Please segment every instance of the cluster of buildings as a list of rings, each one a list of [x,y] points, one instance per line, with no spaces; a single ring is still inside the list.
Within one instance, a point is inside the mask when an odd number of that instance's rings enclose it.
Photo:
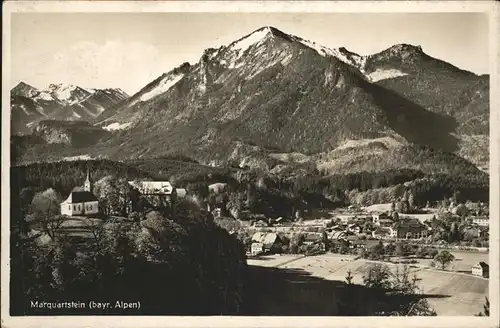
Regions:
[[[62,215],[73,216],[92,216],[101,213],[101,209],[99,200],[93,192],[93,185],[90,179],[90,172],[88,171],[82,190],[73,190],[68,196],[60,205],[60,210]],[[138,195],[145,196],[148,200],[148,204],[152,207],[161,203],[171,203],[174,199],[186,197],[186,189],[173,187],[169,181],[129,181],[130,191],[134,191]],[[127,211],[130,213],[135,210],[135,205],[132,199],[128,201]]]
[[[250,252],[253,256],[265,253],[280,253],[283,246],[288,245],[288,238],[286,238],[284,234],[273,232],[255,232],[252,237],[252,242]],[[325,241],[321,233],[301,233],[303,240],[301,244],[308,246],[316,245],[318,250],[325,251],[326,249]],[[328,241],[341,240],[348,242],[348,236],[343,232],[334,232],[327,234]],[[290,234],[289,238],[294,234]]]
[[[369,216],[357,217],[352,218],[346,217],[341,217],[339,223],[328,229],[330,231],[344,231],[349,234],[357,235],[362,234],[375,238],[418,239],[427,237],[431,231],[431,228],[417,219],[413,218],[405,218],[397,219],[385,213],[380,213]]]

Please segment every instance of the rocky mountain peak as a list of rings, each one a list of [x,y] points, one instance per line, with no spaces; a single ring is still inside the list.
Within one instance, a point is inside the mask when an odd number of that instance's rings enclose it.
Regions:
[[[40,91],[34,87],[28,84],[23,81],[20,81],[11,91],[12,94],[29,98],[36,96]]]

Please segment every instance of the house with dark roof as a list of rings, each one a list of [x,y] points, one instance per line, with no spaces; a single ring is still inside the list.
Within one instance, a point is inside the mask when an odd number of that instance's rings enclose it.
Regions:
[[[472,267],[472,274],[474,275],[483,277],[488,278],[489,276],[489,266],[487,263],[483,262],[480,262],[473,266]]]
[[[331,240],[346,240],[347,238],[347,234],[343,231],[339,231],[333,230],[328,237]]]
[[[92,185],[90,181],[90,174],[88,171],[86,180],[84,186],[83,191],[72,191],[66,200],[60,204],[61,208],[61,214],[69,216],[92,215],[99,213],[99,203],[97,198],[92,192]]]
[[[304,235],[304,239],[303,244],[308,246],[313,245],[317,245],[319,246],[321,251],[324,251],[326,248],[326,246],[324,242],[321,234],[313,233],[309,233]]]
[[[399,238],[412,239],[417,239],[424,238],[428,236],[429,228],[420,222],[418,219],[408,218],[395,223],[393,225],[390,229],[391,229],[391,237]]]
[[[303,244],[307,245],[311,245],[317,243],[319,243],[322,239],[322,238],[321,234],[315,233],[308,233],[304,235],[304,239]]]
[[[253,255],[256,255],[260,253],[268,252],[272,253],[276,253],[281,252],[282,240],[277,233],[256,232],[252,237],[252,241],[251,250]]]
[[[372,216],[372,220],[375,225],[380,226],[382,221],[386,222],[387,220],[391,220],[391,224],[393,222],[392,218],[386,213],[385,212],[383,213],[373,214]]]

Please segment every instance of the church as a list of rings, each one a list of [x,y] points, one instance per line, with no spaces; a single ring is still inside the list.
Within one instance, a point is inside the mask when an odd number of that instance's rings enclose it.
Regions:
[[[76,216],[93,215],[99,213],[99,205],[97,197],[92,193],[92,185],[90,179],[90,174],[91,173],[87,172],[87,176],[84,185],[83,191],[72,191],[66,200],[60,204],[61,206],[61,214],[69,216]]]

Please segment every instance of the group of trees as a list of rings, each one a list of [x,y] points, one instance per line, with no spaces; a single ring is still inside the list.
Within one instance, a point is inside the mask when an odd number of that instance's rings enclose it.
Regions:
[[[395,242],[397,243],[392,242],[385,245],[380,241],[368,248],[361,248],[359,254],[361,257],[373,260],[384,260],[391,256],[407,257],[412,255],[419,258],[432,258],[438,254],[438,252],[435,248],[424,246],[412,245],[404,241]]]
[[[379,311],[378,315],[399,316],[437,316],[436,312],[432,309],[427,300],[423,297],[421,288],[418,285],[418,278],[415,274],[411,274],[409,266],[405,265],[402,268],[398,267],[392,272],[387,265],[376,263],[369,266],[363,278],[363,282],[364,286],[374,291],[378,298],[379,302],[383,304],[383,308]],[[349,274],[346,279],[352,280]]]
[[[440,252],[435,248],[425,246],[411,245],[402,241],[395,243],[391,243],[384,245],[380,240],[379,242],[367,249],[361,247],[359,255],[363,258],[374,260],[386,260],[392,256],[419,258],[428,258],[433,259],[432,266],[438,265],[443,271],[454,259],[454,255],[446,250]]]
[[[457,244],[467,246],[484,247],[488,247],[489,245],[488,237],[481,237],[480,232],[484,229],[482,228],[472,226],[466,217],[453,216],[449,213],[445,212],[436,217],[434,217],[427,223],[433,230],[433,235],[431,236],[432,242],[438,242],[442,241],[451,244]]]

